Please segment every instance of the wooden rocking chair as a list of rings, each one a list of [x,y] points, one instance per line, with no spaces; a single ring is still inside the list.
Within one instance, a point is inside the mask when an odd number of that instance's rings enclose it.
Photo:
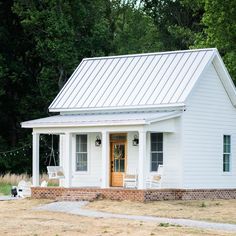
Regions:
[[[162,183],[163,173],[163,165],[158,165],[158,169],[156,173],[155,174],[151,174],[147,180],[146,182],[147,186],[147,187],[152,188],[160,188]]]
[[[123,187],[126,188],[137,188],[138,178],[138,176],[136,170],[134,170],[128,169],[123,175]]]

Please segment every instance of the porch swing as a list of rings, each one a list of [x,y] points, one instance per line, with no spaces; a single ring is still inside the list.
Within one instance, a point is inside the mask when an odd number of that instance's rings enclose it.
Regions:
[[[49,179],[60,179],[65,178],[62,166],[57,166],[56,160],[55,157],[54,147],[53,142],[54,144],[53,140],[53,136],[52,134],[51,143],[51,151],[49,155],[49,162],[47,168]],[[54,165],[55,166],[51,166],[52,159],[53,159]]]

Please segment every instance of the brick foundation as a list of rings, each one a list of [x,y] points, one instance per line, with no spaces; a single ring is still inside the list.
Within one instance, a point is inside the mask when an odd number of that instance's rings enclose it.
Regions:
[[[76,201],[83,200],[92,201],[99,198],[99,199],[122,200],[127,200],[143,202],[163,200],[193,200],[216,199],[236,199],[236,189],[165,189],[141,190],[108,188],[109,189],[91,188],[73,188],[51,187],[32,187],[32,198],[43,199],[50,199],[61,200]]]

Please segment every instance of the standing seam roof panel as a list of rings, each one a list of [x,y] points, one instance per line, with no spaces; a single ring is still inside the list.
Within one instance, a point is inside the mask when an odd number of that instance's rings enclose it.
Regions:
[[[171,74],[167,80],[163,88],[159,93],[154,103],[163,103],[164,98],[165,98],[169,91],[171,87],[175,80],[178,76],[183,67],[183,66],[187,59],[188,54],[182,54],[179,60]]]
[[[188,81],[192,79],[193,74],[198,67],[201,62],[201,61],[204,57],[205,52],[199,52],[196,57],[194,61],[194,63],[192,63],[189,69],[185,75],[182,81],[181,82],[180,87],[179,85],[178,89],[176,93],[175,92],[176,98],[177,103],[183,92],[183,89],[185,89],[188,82]]]
[[[97,101],[94,107],[102,107],[112,91],[113,87],[114,89],[115,84],[119,78],[121,73],[122,73],[123,69],[121,68],[125,67],[126,68],[130,64],[131,60],[130,58],[123,58],[119,59],[119,64],[121,64],[118,71],[115,73],[114,77],[112,77],[109,81],[108,86],[103,90],[105,90],[102,95]]]
[[[73,100],[76,95],[76,93],[81,86],[83,86],[83,83],[86,77],[86,75],[91,69],[93,70],[95,66],[96,68],[98,61],[97,63],[87,62],[86,61],[86,65],[78,76],[74,78],[74,80],[70,83],[74,83],[73,84],[67,92],[66,94],[67,96],[61,102],[61,106],[62,108],[66,108],[69,103]]]
[[[72,103],[71,106],[73,107],[75,106],[84,107],[84,104],[90,93],[94,91],[94,88],[101,79],[104,74],[109,68],[109,67],[113,61],[113,59],[105,60],[103,65],[99,70],[97,74],[96,74],[94,78],[91,77],[87,79],[87,83],[88,83],[87,87],[84,92],[84,93],[78,101],[77,103]]]
[[[162,91],[165,91],[165,87],[171,76],[174,72],[183,55],[184,54],[177,54],[172,62],[170,67],[168,69],[166,74],[165,75],[165,79],[164,79],[160,82],[158,87],[156,88],[155,92],[152,97],[153,97],[153,100],[151,100],[154,105],[156,101],[159,97]]]
[[[113,68],[112,68],[111,72],[105,79],[103,83],[96,93],[92,94],[95,96],[92,96],[91,101],[89,105],[89,107],[96,107],[99,102],[101,103],[103,100],[104,95],[105,93],[112,81],[116,76],[119,72],[121,68],[124,64],[126,60],[125,58],[121,59],[122,58],[116,58],[115,60],[117,61],[116,66]]]
[[[178,70],[179,70],[177,74],[172,74],[173,76],[172,80],[167,93],[166,92],[165,96],[161,102],[161,103],[165,104],[168,104],[173,94],[177,87],[176,86],[180,84],[182,79],[185,72],[183,68],[187,68],[185,66],[187,61],[188,61],[191,55],[191,53],[184,53],[184,55],[181,61],[178,65]]]
[[[124,107],[161,105],[183,103],[192,89],[205,67],[212,59],[215,54],[215,49],[200,49],[198,50],[191,50],[171,52],[119,56],[84,59],[76,69],[68,81],[49,107],[51,111],[63,109],[67,110],[102,108],[120,108]]]
[[[114,70],[114,67],[115,69],[118,62],[118,60],[117,59],[113,59],[110,65],[106,71],[105,71],[100,79],[95,81],[97,83],[95,84],[94,85],[93,90],[91,90],[89,95],[87,96],[86,100],[83,105],[83,107],[89,107],[93,100],[93,99],[98,97],[98,93],[101,89],[101,88],[107,80],[108,78]]]
[[[129,85],[132,79],[134,79],[137,74],[144,64],[145,64],[148,57],[140,57],[137,61],[132,69],[129,73],[125,73],[125,75],[119,82],[119,84],[117,84],[117,90],[112,99],[109,105],[114,106],[118,105],[117,104],[117,103],[122,96],[122,95],[126,89],[130,89]]]
[[[79,73],[81,73],[81,72],[87,64],[87,62],[83,61],[82,61],[78,67],[76,69],[70,78],[63,87],[54,100],[50,106],[50,107],[57,106],[61,106],[60,104],[61,100],[67,99],[65,98],[68,97],[64,95],[67,95],[69,89],[74,87],[72,86],[76,81],[76,79]]]
[[[150,79],[151,81],[151,75],[153,71],[156,67],[161,57],[159,56],[160,57],[155,56],[149,66],[148,69],[145,70],[141,77],[143,78],[138,80],[137,81],[135,88],[135,89],[132,90],[132,92],[126,95],[120,103],[122,103],[128,106],[135,103],[137,100],[138,98],[136,97],[141,95],[140,92],[144,85],[147,80]]]
[[[206,66],[208,62],[209,62],[213,55],[212,53],[208,52],[206,52],[203,59],[202,59],[200,64],[192,76],[192,79],[188,81],[186,86],[185,87],[184,92],[183,90],[182,94],[178,100],[179,101],[185,101],[185,100],[195,84],[197,80]]]
[[[169,54],[166,63],[164,63],[155,79],[149,88],[149,89],[146,94],[146,95],[143,100],[143,104],[150,104],[152,105],[151,99],[154,94],[156,94],[156,89],[157,89],[159,85],[165,78],[166,73],[167,73],[169,68],[174,60],[176,56],[176,54]]]
[[[137,105],[143,104],[142,103],[144,99],[146,95],[147,97],[147,92],[159,73],[161,69],[163,64],[167,61],[168,57],[168,55],[161,55],[163,56],[158,56],[160,57],[158,61],[158,63],[151,74],[150,75],[150,76],[145,82],[142,88],[139,92],[139,95],[136,95],[137,99],[138,100],[134,103]]]
[[[122,67],[121,72],[117,78],[114,82],[114,84],[112,80],[111,86],[112,84],[108,99],[106,99],[106,100],[103,104],[104,107],[109,107],[113,100],[116,95],[117,94],[120,87],[129,74],[133,70],[135,66],[138,62],[141,59],[137,57],[133,57],[135,58],[130,58],[131,61],[130,62],[127,67]]]
[[[136,69],[136,74],[133,73],[130,79],[125,82],[121,90],[120,91],[120,95],[117,99],[116,106],[123,106],[125,103],[124,99],[125,100],[129,97],[131,93],[133,93],[136,88],[136,86],[138,82],[147,69],[148,69],[152,62],[154,58],[154,56],[146,57],[146,58],[144,62],[141,66],[137,66],[140,68]]]
[[[64,104],[64,106],[65,108],[76,107],[76,102],[77,104],[84,95],[84,94],[88,88],[91,82],[98,74],[103,67],[106,61],[102,60],[94,63],[96,64],[93,70],[90,70],[90,73],[84,76],[83,83],[80,84],[83,86],[77,86],[73,92],[73,93],[68,100],[66,104]],[[78,93],[79,90],[79,95]]]
[[[172,95],[171,100],[170,98],[170,103],[172,103],[173,101],[173,103],[178,101],[178,98],[182,92],[179,88],[183,87],[182,85],[185,78],[191,68],[192,65],[194,64],[198,54],[194,53],[196,54],[191,55],[189,59],[185,64],[182,70],[184,72],[181,78],[177,84],[177,88],[176,89]]]

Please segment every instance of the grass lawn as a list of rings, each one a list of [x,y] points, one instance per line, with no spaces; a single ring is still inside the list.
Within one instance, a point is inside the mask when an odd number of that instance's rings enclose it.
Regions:
[[[11,185],[10,184],[0,183],[0,195],[10,195],[11,193]]]
[[[11,236],[12,235],[24,235],[41,236],[39,235],[48,236],[69,236],[82,235],[101,236],[105,235],[109,236],[113,235],[122,236],[130,235],[131,236],[152,236],[156,235],[161,236],[178,236],[187,235],[198,236],[202,235],[207,236],[219,236],[234,235],[236,234],[220,231],[196,229],[192,228],[182,227],[177,225],[159,224],[152,222],[135,221],[119,219],[108,219],[84,217],[68,214],[56,212],[38,211],[32,209],[37,206],[51,201],[45,200],[31,200],[23,199],[25,200],[5,201],[0,201],[0,229],[1,235]],[[110,203],[112,202],[105,202],[104,200],[103,204]]]
[[[126,201],[114,201],[104,200],[92,202],[84,208],[90,208],[102,211],[127,214],[142,215],[156,216],[174,218],[180,218],[201,220],[217,222],[230,223],[236,224],[236,200],[215,200],[193,201],[159,201],[147,203],[142,203]]]

